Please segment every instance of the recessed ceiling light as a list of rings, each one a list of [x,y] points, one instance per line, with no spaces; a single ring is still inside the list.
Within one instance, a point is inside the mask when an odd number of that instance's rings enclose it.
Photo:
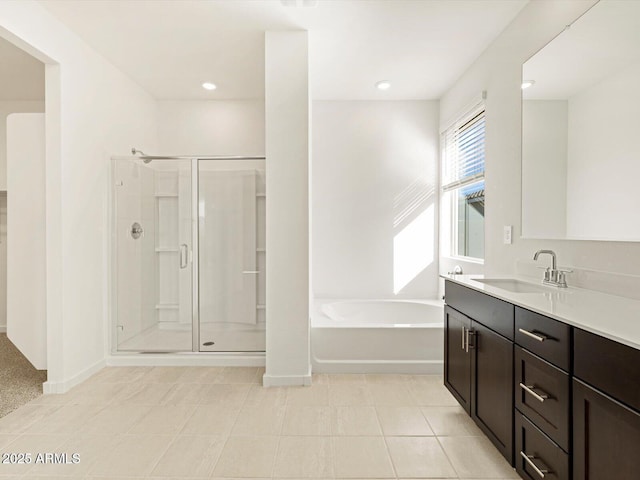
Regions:
[[[202,87],[207,90],[214,90],[218,87],[213,83],[209,82],[204,82],[203,84],[202,82]]]
[[[384,80],[377,82],[375,85],[377,89],[382,90],[386,90],[390,88],[391,84],[388,80]]]
[[[535,81],[533,80],[524,80],[521,85],[521,89],[524,89],[522,90],[529,88],[535,84]]]

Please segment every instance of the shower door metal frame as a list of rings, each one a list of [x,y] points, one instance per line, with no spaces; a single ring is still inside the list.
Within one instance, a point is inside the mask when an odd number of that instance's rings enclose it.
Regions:
[[[192,243],[191,251],[192,285],[192,352],[200,352],[200,318],[199,289],[200,285],[199,278],[199,166],[200,158],[191,158],[191,179],[192,183],[191,187],[192,197],[191,201]]]

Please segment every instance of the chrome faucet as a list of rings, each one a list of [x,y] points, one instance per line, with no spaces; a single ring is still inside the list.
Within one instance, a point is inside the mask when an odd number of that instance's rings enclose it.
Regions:
[[[567,288],[566,277],[566,273],[572,273],[572,270],[568,270],[558,269],[557,266],[556,255],[554,251],[544,249],[536,251],[533,258],[536,262],[540,254],[549,254],[552,258],[552,263],[551,267],[545,267],[544,277],[542,281],[543,284],[552,285],[561,288]]]

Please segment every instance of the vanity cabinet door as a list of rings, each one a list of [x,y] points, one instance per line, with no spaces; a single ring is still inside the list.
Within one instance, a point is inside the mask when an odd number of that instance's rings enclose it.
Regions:
[[[574,440],[573,457],[574,480],[637,480],[640,476],[638,464],[638,456],[640,452],[640,413],[620,403],[574,378],[573,387],[573,436]]]
[[[445,385],[458,401],[465,410],[470,414],[471,394],[471,358],[466,343],[467,333],[471,327],[471,320],[464,315],[449,307],[445,307],[445,362],[444,381]]]
[[[513,424],[514,414],[513,391],[513,342],[496,333],[483,325],[474,321],[471,326],[473,334],[470,341],[470,349],[473,353],[472,358],[472,408],[471,415],[474,420],[507,460],[513,465]]]

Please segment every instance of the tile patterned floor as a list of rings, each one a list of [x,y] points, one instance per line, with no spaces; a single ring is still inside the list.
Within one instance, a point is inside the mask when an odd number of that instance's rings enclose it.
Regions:
[[[518,479],[515,473],[452,398],[438,376],[389,375],[315,375],[312,387],[261,388],[262,368],[113,367],[105,369],[67,394],[43,396],[0,419],[0,452],[25,453],[79,453],[81,462],[74,465],[46,464],[12,465],[0,464],[0,479],[131,479],[146,478],[169,479],[187,478],[322,479],[416,479]]]

